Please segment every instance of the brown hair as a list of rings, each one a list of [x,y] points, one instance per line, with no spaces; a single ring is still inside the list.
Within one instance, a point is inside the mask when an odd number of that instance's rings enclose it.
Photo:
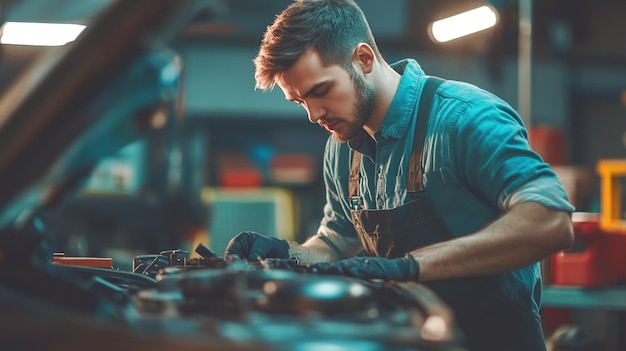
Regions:
[[[364,14],[353,0],[297,0],[279,14],[273,24],[267,28],[257,56],[253,61],[255,65],[256,88],[264,90],[270,90],[275,86],[277,78],[294,64],[304,52],[313,49],[319,53],[324,65],[337,64],[349,69],[353,50],[356,44],[363,42],[371,46],[378,58],[381,58],[373,36]]]

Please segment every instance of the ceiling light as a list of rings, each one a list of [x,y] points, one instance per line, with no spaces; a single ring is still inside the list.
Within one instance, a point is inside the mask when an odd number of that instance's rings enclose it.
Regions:
[[[431,28],[431,33],[434,39],[439,42],[446,42],[464,36],[480,31],[484,30],[493,26],[497,23],[497,12],[491,7],[486,5],[481,7],[439,20],[432,23]]]
[[[7,22],[3,24],[0,33],[0,44],[46,46],[61,46],[66,44],[75,40],[85,27],[84,25],[72,24],[48,23],[16,22]]]

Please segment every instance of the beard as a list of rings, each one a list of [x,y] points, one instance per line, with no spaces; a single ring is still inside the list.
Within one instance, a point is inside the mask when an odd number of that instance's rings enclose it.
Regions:
[[[354,106],[354,113],[355,120],[348,123],[346,132],[341,135],[335,135],[336,139],[341,142],[349,141],[360,135],[363,130],[363,126],[371,117],[374,105],[375,89],[372,85],[367,82],[351,67],[348,71],[352,79],[356,98]]]

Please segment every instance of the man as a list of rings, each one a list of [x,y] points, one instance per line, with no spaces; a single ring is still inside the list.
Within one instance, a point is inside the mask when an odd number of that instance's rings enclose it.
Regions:
[[[541,294],[539,261],[551,253],[570,247],[573,241],[571,218],[572,207],[560,182],[548,165],[529,148],[526,131],[518,114],[500,98],[466,83],[428,79],[416,61],[408,59],[389,66],[380,54],[363,13],[352,0],[299,0],[290,5],[267,30],[255,60],[257,88],[266,90],[278,85],[287,99],[300,105],[307,111],[310,122],[319,124],[331,134],[325,149],[324,170],[326,205],[318,232],[301,245],[251,232],[238,233],[228,245],[225,255],[249,259],[297,257],[314,272],[325,274],[343,274],[365,279],[415,280],[431,288],[452,308],[470,350],[545,350],[539,313]]]

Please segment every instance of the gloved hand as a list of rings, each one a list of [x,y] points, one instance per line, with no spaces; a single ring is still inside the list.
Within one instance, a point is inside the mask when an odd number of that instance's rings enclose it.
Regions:
[[[308,265],[308,271],[313,273],[335,275],[345,275],[367,280],[370,279],[377,279],[401,281],[418,281],[420,269],[418,262],[411,256],[407,254],[404,258],[391,259],[376,257],[357,257],[335,262],[328,262],[316,263]]]
[[[235,255],[239,258],[251,260],[256,260],[260,257],[261,259],[270,258],[278,258],[285,259],[289,258],[289,245],[286,240],[265,236],[255,232],[245,231],[238,234],[230,240],[225,250],[224,257],[234,257]]]

